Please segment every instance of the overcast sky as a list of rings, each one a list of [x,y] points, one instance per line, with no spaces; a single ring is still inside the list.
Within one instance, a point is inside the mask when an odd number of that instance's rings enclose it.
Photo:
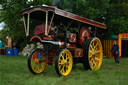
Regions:
[[[5,23],[3,22],[1,23],[0,24],[0,30],[2,30],[5,25]]]
[[[2,6],[0,4],[0,9],[2,9]]]
[[[5,25],[4,21],[3,23],[2,21],[0,24],[0,30],[2,30]],[[0,5],[0,9],[2,9],[2,5]]]

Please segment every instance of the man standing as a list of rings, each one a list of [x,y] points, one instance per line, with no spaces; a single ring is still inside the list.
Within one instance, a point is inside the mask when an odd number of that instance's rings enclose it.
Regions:
[[[114,44],[111,50],[110,50],[112,53],[114,57],[116,63],[119,64],[120,62],[119,57],[118,59],[119,53],[119,46],[115,40],[114,43]]]

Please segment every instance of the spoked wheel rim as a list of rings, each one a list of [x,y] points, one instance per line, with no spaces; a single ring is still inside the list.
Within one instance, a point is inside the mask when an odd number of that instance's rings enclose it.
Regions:
[[[96,70],[100,68],[101,64],[102,64],[103,52],[101,41],[97,38],[92,38],[94,39],[90,42],[88,54],[88,59],[90,67],[92,70]]]
[[[46,62],[46,56],[44,52],[40,49],[36,49],[30,56],[29,63],[28,61],[29,68],[32,73],[37,74],[42,73],[46,67],[47,63]]]
[[[71,73],[72,67],[72,62],[73,64],[72,59],[72,54],[70,53],[71,52],[66,49],[65,49],[61,51],[57,59],[57,60],[56,64],[57,63],[56,67],[57,65],[56,70],[59,76],[62,76],[60,75],[65,76],[69,75],[70,71]]]

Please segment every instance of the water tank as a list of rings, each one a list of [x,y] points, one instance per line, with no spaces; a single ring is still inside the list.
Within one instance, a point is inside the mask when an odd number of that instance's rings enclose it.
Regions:
[[[15,48],[13,50],[13,56],[18,56],[18,50],[19,49]]]
[[[7,48],[6,51],[6,56],[13,56],[13,49],[9,48]]]

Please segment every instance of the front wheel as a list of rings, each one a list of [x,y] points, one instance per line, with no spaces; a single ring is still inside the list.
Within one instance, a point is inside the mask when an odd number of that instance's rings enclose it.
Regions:
[[[28,67],[30,71],[34,74],[38,74],[43,72],[45,69],[47,64],[46,59],[46,55],[42,49],[36,49],[33,51],[32,52],[29,56],[28,61]]]
[[[101,67],[103,56],[103,51],[101,42],[99,38],[95,37],[93,38],[88,39],[84,42],[83,49],[83,64],[85,68],[86,69],[97,70]]]
[[[62,50],[58,52],[60,53],[58,53],[56,58],[55,61],[55,67],[56,71],[59,76],[65,76],[69,75],[72,69],[72,67],[73,61],[71,52],[67,49],[62,49]]]

